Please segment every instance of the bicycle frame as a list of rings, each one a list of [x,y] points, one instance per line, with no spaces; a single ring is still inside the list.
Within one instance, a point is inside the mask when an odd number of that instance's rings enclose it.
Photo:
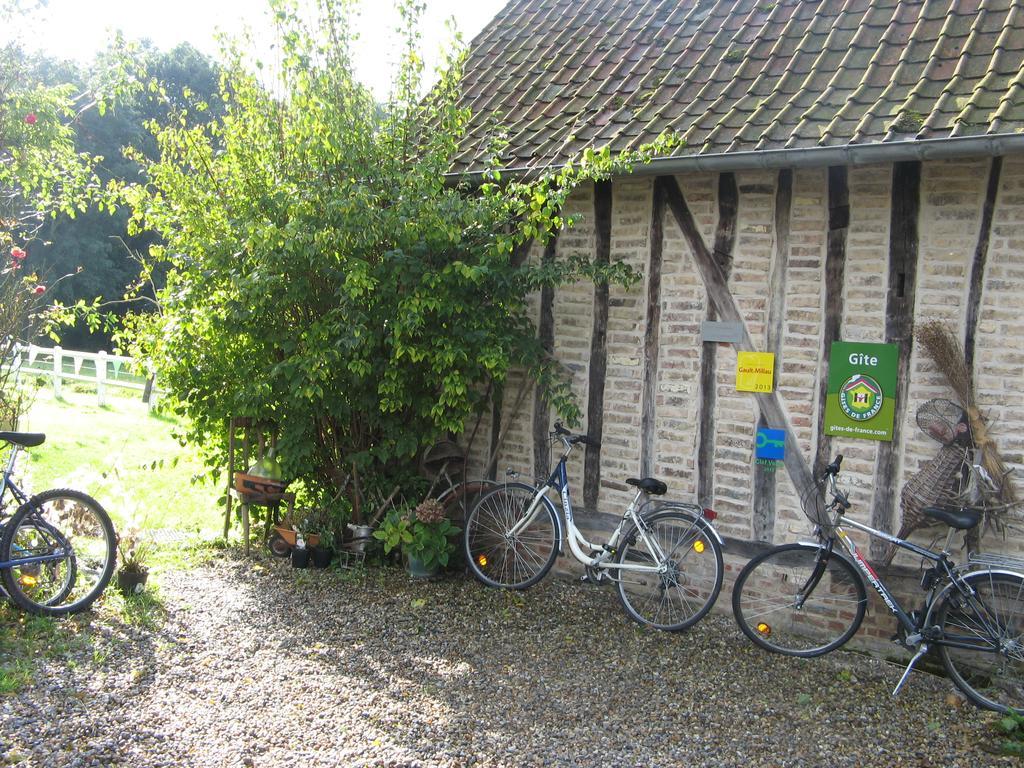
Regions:
[[[943,594],[955,588],[972,601],[978,597],[964,582],[958,567],[951,561],[948,555],[956,529],[950,528],[943,550],[938,553],[845,516],[842,506],[837,511],[833,523],[834,537],[830,537],[825,547],[827,554],[819,563],[805,588],[806,593],[812,592],[824,571],[826,559],[831,555],[833,541],[838,540],[864,578],[878,594],[906,632],[906,645],[919,645],[924,640],[946,646],[977,650],[977,642],[968,643],[926,632],[927,623],[939,601],[937,592],[941,585]],[[924,614],[916,618],[906,611],[860,552],[856,544],[843,527],[843,524],[918,555],[934,564],[932,572],[936,571],[945,578],[931,578],[929,583],[921,582],[927,592]],[[829,476],[830,488],[835,499],[835,477]],[[982,602],[977,603],[988,617],[993,613]],[[991,650],[999,650],[998,642],[993,641]]]
[[[555,489],[560,495],[565,524],[556,512],[556,520],[560,542],[567,539],[574,558],[584,565],[593,568],[654,573],[665,573],[668,567],[664,553],[656,541],[648,535],[637,514],[638,502],[643,495],[642,491],[638,491],[624,513],[619,523],[606,544],[596,545],[588,541],[575,524],[566,465],[567,459],[574,445],[562,436],[565,448],[555,468],[545,483],[538,488],[525,514],[509,531],[509,535],[518,535],[530,525],[539,513],[541,505],[546,502],[549,489]],[[614,563],[609,561],[615,552],[627,522],[632,522],[649,551],[662,563],[658,567],[627,563]],[[593,556],[587,554],[587,550],[599,553]],[[568,537],[564,528],[568,527]]]
[[[0,503],[2,503],[5,495],[9,490],[15,502],[15,510],[29,501],[29,497],[11,480],[17,456],[21,446],[13,445],[0,481]],[[64,559],[67,554],[62,546],[47,554],[22,557],[9,561],[0,560],[0,569]],[[4,523],[0,522],[0,528]]]

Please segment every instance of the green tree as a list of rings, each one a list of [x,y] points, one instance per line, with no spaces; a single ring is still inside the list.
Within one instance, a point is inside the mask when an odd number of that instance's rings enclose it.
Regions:
[[[93,159],[76,151],[71,123],[78,112],[79,102],[73,85],[48,86],[34,77],[28,58],[15,41],[0,46],[0,363],[9,360],[15,344],[31,339],[41,314],[45,311],[45,285],[39,283],[33,257],[24,247],[25,235],[49,212],[75,213],[104,194],[95,176]],[[0,366],[0,423],[15,425],[21,404],[9,367]],[[0,2],[0,25],[6,25],[36,4],[7,0]]]
[[[581,165],[530,183],[499,184],[499,173],[480,189],[448,183],[445,176],[468,119],[458,105],[459,59],[454,56],[428,99],[420,100],[420,60],[415,51],[415,12],[403,5],[407,51],[389,103],[379,106],[352,76],[347,22],[339,3],[321,0],[318,19],[304,21],[289,2],[271,2],[282,43],[280,72],[249,66],[237,48],[230,50],[222,92],[225,116],[208,123],[196,122],[193,109],[184,105],[156,130],[159,161],[134,156],[145,166],[147,182],[126,188],[137,228],[154,228],[166,243],[149,251],[153,262],[169,265],[166,289],[160,295],[163,313],[139,329],[139,344],[158,361],[161,385],[171,391],[188,418],[189,439],[209,447],[214,464],[223,458],[224,421],[231,415],[271,419],[280,425],[279,453],[287,471],[332,496],[353,470],[376,477],[391,475],[420,449],[447,432],[458,432],[486,403],[489,382],[502,383],[514,366],[532,370],[567,417],[578,414],[554,363],[545,357],[528,314],[528,296],[541,286],[591,276],[624,280],[631,273],[617,265],[600,274],[586,261],[537,265],[512,258],[514,248],[563,226],[560,206],[576,182],[606,175],[630,158],[613,161],[608,152],[587,154]]]
[[[142,180],[140,164],[124,156],[123,147],[133,146],[150,160],[158,156],[157,146],[145,124],[153,120],[167,121],[169,110],[184,106],[188,98],[207,105],[198,118],[213,119],[224,112],[219,97],[219,70],[215,63],[186,43],[164,53],[144,43],[134,54],[136,69],[161,87],[138,92],[109,110],[84,110],[73,123],[78,150],[97,159],[96,175],[103,184],[113,179],[134,182]],[[120,303],[126,292],[136,291],[142,270],[136,254],[143,253],[159,239],[153,231],[127,233],[129,211],[121,205],[111,210],[93,205],[74,216],[59,214],[46,220],[37,230],[32,244],[34,267],[43,279],[51,275],[74,275],[51,292],[51,300],[70,306],[81,300],[92,305],[97,298],[114,316],[123,314],[130,304]],[[62,343],[74,349],[98,349],[110,346],[110,328],[116,317],[106,318],[110,322],[98,324],[95,312],[74,317],[75,324],[61,329]],[[39,80],[50,85],[70,82],[82,94],[88,94],[91,71],[81,71],[72,64],[43,59],[34,64]],[[99,56],[91,70],[105,66],[104,56]],[[153,299],[148,285],[140,288]]]

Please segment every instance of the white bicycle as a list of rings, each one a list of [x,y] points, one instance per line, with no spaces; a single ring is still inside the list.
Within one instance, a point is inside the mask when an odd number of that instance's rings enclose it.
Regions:
[[[591,544],[575,525],[566,466],[567,459],[575,446],[594,444],[586,435],[574,435],[556,423],[551,441],[560,441],[565,449],[547,480],[534,486],[516,481],[511,471],[509,481],[482,495],[465,520],[464,549],[467,561],[476,578],[488,586],[523,590],[539,582],[550,570],[567,540],[572,555],[587,568],[584,579],[596,583],[614,583],[626,613],[639,623],[669,632],[687,629],[709,612],[720,592],[723,576],[722,539],[712,525],[715,513],[692,503],[655,502],[649,497],[665,495],[668,486],[655,478],[629,479],[625,482],[638,490],[607,543]],[[560,493],[564,524],[548,494],[552,489]]]

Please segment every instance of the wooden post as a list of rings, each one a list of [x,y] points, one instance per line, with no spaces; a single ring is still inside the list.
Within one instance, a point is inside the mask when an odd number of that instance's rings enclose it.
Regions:
[[[504,396],[504,382],[493,387],[492,394],[492,407],[489,452],[489,459],[485,471],[485,478],[489,480],[495,480],[496,475],[502,425],[502,415]]]
[[[775,198],[775,213],[774,217],[775,245],[774,256],[769,279],[769,302],[767,322],[767,351],[774,354],[776,377],[781,376],[785,310],[785,301],[790,242],[790,224],[793,190],[793,175],[791,170],[785,169],[779,172]],[[754,473],[752,534],[753,540],[769,542],[773,541],[776,513],[775,497],[777,484],[774,467],[770,468],[755,463]],[[762,413],[758,415],[757,428],[773,428]]]
[[[991,163],[978,240],[974,256],[970,278],[969,295],[966,306],[967,316],[965,325],[964,348],[966,366],[972,387],[974,382],[974,368],[976,337],[989,244],[995,208],[1001,176],[1002,157],[994,157]]]
[[[824,434],[825,413],[829,372],[829,359],[831,344],[840,338],[844,310],[843,291],[845,280],[846,248],[850,216],[848,182],[848,169],[844,166],[835,166],[828,169],[828,204],[829,214],[825,271],[825,311],[821,344],[818,392],[817,434],[818,438],[813,468],[815,476],[819,476],[832,460],[832,438]]]
[[[106,404],[107,355],[107,352],[100,350],[95,361],[97,396],[99,406],[103,408]]]
[[[742,340],[735,345],[740,350],[754,351],[750,335],[736,302],[729,290],[726,277],[704,242],[676,180],[672,177],[660,177],[658,181],[665,185],[667,204],[688,243],[711,302],[721,320],[739,323],[742,329]],[[804,458],[780,396],[777,392],[755,395],[760,412],[766,421],[784,429],[786,433],[785,446],[785,467],[799,496],[814,483],[810,467]]]
[[[654,474],[657,384],[660,348],[661,304],[661,292],[664,234],[665,192],[661,184],[656,182],[653,186],[652,213],[649,229],[650,239],[650,256],[647,280],[647,304],[644,343],[644,359],[641,428],[641,476],[646,477]]]
[[[701,348],[700,385],[701,400],[700,405],[698,447],[698,503],[705,507],[712,506],[714,495],[715,416],[717,379],[717,347],[715,343],[702,343]],[[735,244],[738,208],[738,191],[734,174],[722,172],[719,176],[718,193],[719,217],[712,256],[727,285],[731,271],[733,250]],[[713,321],[719,319],[715,303],[710,301],[707,310],[707,319]]]
[[[916,161],[894,163],[892,191],[888,288],[886,303],[885,341],[899,345],[898,373],[892,441],[879,443],[876,462],[875,483],[871,526],[883,531],[895,532],[896,482],[899,475],[903,426],[909,382],[910,365],[913,343],[913,327],[918,259],[921,163]],[[880,560],[886,556],[888,546],[884,541],[872,539],[870,551],[873,559]]]
[[[235,467],[235,423],[233,418],[228,417],[228,458],[227,481],[225,504],[224,538],[226,543],[228,538],[230,527],[233,496],[232,497],[233,482],[233,474]]]
[[[596,444],[587,447],[584,462],[584,507],[589,512],[596,512],[600,488],[601,443],[603,432],[603,418],[607,363],[607,329],[609,310],[609,287],[606,281],[595,286],[588,392],[587,419],[587,434]],[[611,236],[611,219],[613,192],[611,181],[601,181],[594,184],[595,248],[595,264],[606,265],[610,263]]]
[[[535,386],[532,430],[534,447],[534,476],[543,476],[549,471],[551,462],[549,437],[550,427],[550,405],[544,397],[539,386]],[[554,290],[552,286],[546,285],[541,288],[538,337],[543,350],[549,355],[554,351],[554,318],[553,314]],[[557,233],[546,244],[541,263],[548,264],[554,261],[556,255]]]
[[[56,345],[53,349],[53,376],[54,394],[56,398],[62,397],[62,348]]]

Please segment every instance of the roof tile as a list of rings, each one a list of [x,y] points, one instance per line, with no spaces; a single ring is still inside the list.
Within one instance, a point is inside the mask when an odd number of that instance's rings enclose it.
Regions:
[[[468,130],[452,169],[470,172],[484,168],[495,118],[501,115],[510,143],[504,159],[512,166],[561,164],[586,147],[610,143],[614,150],[635,145],[673,127],[689,141],[679,154],[798,148],[1023,131],[1024,119],[1024,0],[628,0],[512,0],[472,43],[464,77],[464,104],[473,110]]]

